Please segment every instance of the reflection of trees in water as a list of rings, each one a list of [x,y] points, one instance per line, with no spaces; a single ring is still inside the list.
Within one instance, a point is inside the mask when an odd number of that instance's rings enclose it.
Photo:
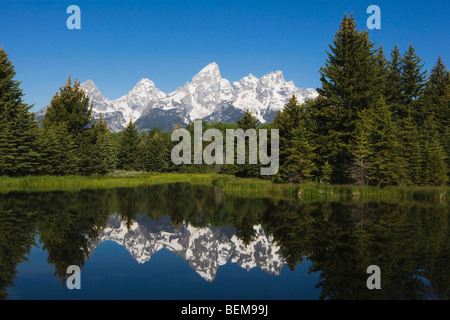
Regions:
[[[292,270],[307,257],[312,263],[310,272],[318,272],[320,276],[318,286],[321,290],[321,299],[420,299],[432,296],[448,300],[450,287],[450,222],[448,206],[427,204],[347,203],[332,202],[314,203],[287,201],[278,201],[267,199],[230,197],[223,194],[220,188],[182,184],[172,184],[137,188],[93,191],[0,195],[0,298],[7,298],[6,288],[13,284],[17,265],[22,262],[32,246],[37,232],[44,249],[48,252],[48,262],[54,266],[55,274],[65,283],[67,266],[74,264],[83,267],[88,255],[88,245],[105,226],[109,215],[117,212],[129,228],[141,216],[147,215],[154,220],[168,216],[175,227],[188,223],[196,227],[213,226],[219,227],[233,226],[237,237],[247,244],[256,238],[254,225],[261,225],[267,234],[271,235],[279,247],[287,265]],[[367,267],[373,263],[381,267],[382,290],[372,291],[366,288]]]
[[[60,193],[45,195],[40,200],[44,202],[39,205],[43,212],[37,224],[40,240],[43,245],[43,249],[47,251],[48,255],[47,262],[55,266],[55,275],[61,279],[63,287],[65,284],[67,266],[77,265],[82,268],[89,255],[88,247],[90,239],[95,239],[99,233],[106,225],[107,218],[111,212],[108,207],[108,202],[109,192],[101,191],[84,191],[76,193]]]
[[[36,216],[34,212],[21,211],[19,207],[15,210],[11,208],[6,204],[7,200],[0,199],[0,204],[0,300],[6,299],[8,294],[6,288],[13,285],[13,281],[16,276],[17,271],[16,269],[17,265],[26,260],[26,255],[29,254],[31,248],[34,244],[35,232],[35,220]]]
[[[39,234],[39,240],[48,254],[47,262],[55,266],[55,276],[61,279],[63,286],[65,282],[67,266],[72,265],[83,266],[87,255],[87,247],[89,238],[95,238],[105,225],[110,211],[108,207],[109,195],[105,192],[87,192],[69,193],[62,192],[54,193],[14,194],[0,195],[0,219],[1,237],[0,266],[2,270],[8,269],[9,276],[5,276],[2,271],[0,280],[2,289],[13,284],[17,265],[24,260],[25,255],[29,253],[31,246],[35,245],[35,235]]]
[[[435,264],[449,247],[448,207],[429,207],[416,205],[374,204],[364,204],[366,224],[362,224],[354,216],[355,205],[341,205],[323,204],[334,207],[332,215],[327,219],[319,215],[313,222],[311,231],[313,235],[308,243],[310,245],[312,266],[311,271],[320,273],[320,281],[317,286],[322,289],[321,298],[342,299],[420,299],[429,298],[435,295],[441,298],[448,297],[448,289],[438,289],[437,285],[441,281],[434,281],[429,275],[435,268]],[[367,267],[373,264],[378,265],[381,269],[382,290],[367,290],[365,282],[368,276],[365,272]],[[447,277],[450,269],[447,264],[447,271],[440,270],[441,277]],[[431,285],[427,284],[427,278],[431,281]]]

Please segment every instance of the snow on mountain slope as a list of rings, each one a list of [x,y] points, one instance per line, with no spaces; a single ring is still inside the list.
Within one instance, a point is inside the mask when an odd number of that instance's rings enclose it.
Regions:
[[[123,115],[127,122],[131,119],[134,123],[140,117],[145,108],[152,106],[160,99],[164,98],[166,96],[163,92],[159,90],[151,80],[147,79],[142,79],[128,94],[112,102],[115,107],[117,111],[121,111]]]
[[[219,69],[216,63],[211,63],[193,77],[191,82],[187,82],[184,87],[177,88],[174,92],[168,94],[154,104],[149,104],[147,108],[141,116],[145,116],[151,113],[153,108],[157,108],[165,110],[177,109],[182,109],[184,116],[181,123],[188,123],[197,119],[201,119],[212,113],[217,104],[225,100],[231,100],[233,94],[231,85],[228,80],[222,79]]]
[[[117,132],[123,130],[131,119],[141,130],[149,130],[156,126],[169,131],[178,124],[184,125],[199,119],[210,121],[235,121],[248,109],[263,123],[272,121],[278,111],[282,110],[284,106],[294,94],[300,103],[317,97],[318,93],[313,89],[303,89],[296,87],[293,81],[286,82],[281,71],[272,72],[259,78],[251,74],[234,83],[222,78],[218,65],[214,62],[205,67],[193,77],[191,81],[167,94],[159,90],[150,79],[142,79],[129,93],[114,101],[105,98],[91,79],[81,84],[90,98],[93,105],[93,115],[97,120],[101,114],[108,123],[110,130]],[[41,118],[45,112],[43,108],[38,114]]]
[[[115,132],[121,131],[127,123],[123,113],[114,103],[114,102],[104,97],[99,90],[95,84],[92,80],[88,80],[79,86],[86,92],[90,99],[90,101],[93,106],[93,115],[95,119],[99,119],[101,113],[104,120],[106,120],[110,129]]]
[[[99,235],[90,245],[90,255],[103,241],[113,241],[123,246],[134,258],[140,264],[145,263],[151,259],[152,255],[162,249],[166,249],[183,258],[201,277],[210,282],[214,280],[219,267],[230,261],[248,270],[257,267],[270,274],[280,275],[284,262],[278,247],[273,241],[272,237],[265,234],[261,226],[254,226],[257,236],[250,244],[246,245],[235,234],[234,229],[230,227],[218,228],[211,226],[200,228],[185,224],[177,228],[173,226],[168,218],[154,221],[147,217],[141,217],[128,229],[125,222],[115,213],[109,219],[106,226]]]

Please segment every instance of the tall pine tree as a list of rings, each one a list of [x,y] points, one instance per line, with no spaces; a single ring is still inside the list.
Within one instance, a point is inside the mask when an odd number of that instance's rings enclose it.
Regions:
[[[400,126],[399,127],[400,153],[405,164],[406,178],[407,183],[415,185],[421,185],[425,182],[423,181],[424,173],[423,175],[424,151],[423,141],[418,128],[409,112],[406,118],[399,121]]]
[[[392,118],[392,111],[382,98],[374,107],[368,110],[366,115],[370,123],[369,131],[371,155],[369,173],[370,171],[370,180],[371,184],[385,186],[383,185],[401,184],[405,182],[405,167],[400,152],[399,130]]]
[[[410,44],[408,51],[403,56],[401,62],[401,71],[400,84],[402,92],[402,100],[403,108],[398,113],[399,118],[407,117],[409,112],[411,112],[412,118],[418,123],[422,125],[425,119],[423,110],[421,110],[420,105],[417,100],[424,90],[426,77],[426,71],[422,71],[423,67],[422,61],[415,51],[414,47]]]
[[[274,123],[274,128],[279,130],[279,136],[280,162],[280,166],[282,166],[289,154],[288,150],[291,146],[293,135],[293,131],[298,128],[302,120],[304,115],[302,111],[302,107],[295,96],[295,94],[288,102],[281,111],[278,112],[275,118]]]
[[[125,130],[121,134],[119,141],[117,161],[117,168],[125,170],[139,170],[141,166],[138,160],[139,158],[139,151],[138,146],[140,142],[139,136],[137,128],[133,123],[131,119]]]
[[[40,159],[39,164],[39,173],[47,175],[69,175],[78,173],[78,153],[73,140],[69,134],[65,126],[61,125],[39,130],[39,135],[38,135]]]
[[[354,183],[358,185],[366,185],[369,183],[370,175],[370,167],[372,154],[371,150],[370,133],[371,126],[370,119],[366,116],[367,112],[367,109],[362,111],[359,117],[360,119],[357,125],[356,133],[353,151],[354,161],[352,166],[351,175]]]
[[[391,106],[394,118],[398,119],[407,114],[407,112],[404,107],[404,103],[402,94],[401,79],[401,69],[402,57],[399,49],[396,44],[391,53],[391,60],[388,62],[387,69],[386,87],[385,94],[386,103]]]
[[[85,138],[81,144],[79,153],[82,158],[80,161],[80,173],[85,175],[98,174],[106,174],[114,170],[117,162],[116,156],[116,152],[111,133],[108,129],[106,121],[103,118],[101,114],[99,120],[93,123],[92,127],[90,129],[86,130],[84,134]]]
[[[260,164],[250,164],[249,161],[250,146],[249,145],[249,139],[246,139],[245,144],[245,164],[236,164],[234,174],[239,177],[258,177],[260,174]],[[260,121],[247,109],[242,117],[238,119],[237,124],[238,124],[238,128],[244,130],[244,132],[251,129],[256,129]]]
[[[72,159],[77,162],[72,166],[74,168],[72,173],[79,173],[84,175],[93,174],[91,162],[93,161],[91,153],[93,152],[96,139],[93,135],[92,124],[93,119],[92,112],[92,107],[88,96],[85,91],[81,89],[80,84],[77,80],[72,84],[70,75],[65,85],[55,94],[46,110],[46,113],[42,121],[43,129],[47,131],[51,130],[56,133],[61,133],[66,132],[67,136],[58,138],[61,141],[71,141],[66,146],[75,149],[75,155]],[[73,151],[68,149],[68,153]]]
[[[48,128],[54,126],[65,125],[69,134],[73,136],[76,140],[75,142],[78,143],[82,140],[81,134],[89,128],[93,120],[92,113],[92,106],[90,103],[89,98],[83,89],[81,89],[80,84],[76,79],[72,86],[71,76],[69,77],[65,85],[55,94],[47,108],[45,116],[43,119],[43,127]]]
[[[439,57],[437,62],[431,71],[426,86],[422,101],[423,109],[427,116],[434,116],[441,144],[445,151],[445,153],[448,171],[447,176],[450,176],[450,73],[440,57]]]
[[[382,55],[374,49],[374,44],[369,40],[368,32],[358,32],[354,17],[345,15],[328,54],[328,58],[324,66],[320,69],[322,88],[318,89],[320,96],[312,106],[312,115],[318,147],[317,151],[322,159],[326,159],[333,168],[333,183],[347,183],[351,181],[351,168],[354,159],[351,144],[354,139],[359,112],[373,105],[383,93],[385,76],[380,65]]]
[[[379,73],[380,89],[381,95],[386,96],[388,91],[387,84],[388,79],[389,75],[389,71],[388,66],[389,66],[389,62],[386,57],[382,46],[380,45],[377,51],[376,50],[377,60],[377,64],[379,69],[378,72]]]
[[[166,172],[169,166],[170,152],[172,150],[168,150],[166,142],[156,131],[152,137],[148,137],[146,145],[147,153],[147,157],[145,167],[147,171],[156,172]]]
[[[294,183],[301,183],[312,180],[313,172],[316,169],[314,148],[310,142],[310,136],[304,121],[301,121],[298,128],[295,128],[292,133],[292,140],[290,144],[290,148],[286,151],[289,153],[282,167],[280,167],[280,175],[285,182]]]
[[[425,121],[423,129],[424,149],[424,162],[423,169],[424,175],[423,180],[425,184],[432,185],[442,185],[448,182],[448,171],[445,151],[439,138],[439,133],[437,123],[432,114]]]
[[[427,117],[428,116],[433,115],[437,123],[437,129],[440,135],[444,134],[446,128],[450,127],[450,73],[440,57],[432,69],[426,85],[422,99],[423,109]]]
[[[32,106],[26,104],[23,100],[24,93],[20,87],[21,81],[14,80],[16,73],[13,65],[4,49],[0,49],[0,175],[4,175],[17,176],[31,174],[37,171],[38,158],[36,138],[37,140],[38,128],[37,123],[34,119],[34,114],[29,111]]]

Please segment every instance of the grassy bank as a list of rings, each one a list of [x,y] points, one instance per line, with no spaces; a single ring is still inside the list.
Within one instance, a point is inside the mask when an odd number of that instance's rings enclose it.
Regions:
[[[77,191],[85,189],[101,189],[127,187],[135,187],[139,186],[181,182],[187,183],[211,185],[215,175],[191,174],[151,174],[129,173],[119,173],[111,176],[29,176],[16,178],[6,177],[0,177],[0,192],[23,191],[31,192],[36,191]]]
[[[315,183],[297,184],[276,184],[269,180],[237,178],[230,177],[226,175],[208,174],[179,174],[175,173],[163,174],[131,173],[119,172],[109,176],[30,176],[17,178],[5,177],[0,177],[0,192],[5,193],[13,191],[25,191],[29,192],[42,191],[77,191],[85,189],[101,189],[125,187],[133,187],[171,183],[188,183],[200,185],[217,186],[221,187],[226,194],[249,197],[269,197],[310,200],[377,200],[381,201],[414,200],[421,200],[447,202],[450,194],[450,187],[437,187],[395,186],[383,188],[351,185],[347,186],[319,184]]]
[[[308,200],[367,200],[388,201],[409,200],[422,201],[432,201],[447,202],[450,195],[450,187],[445,186],[441,187],[396,186],[384,187],[385,188],[376,187],[349,185],[331,185],[314,183],[296,184],[276,184],[269,181],[254,179],[238,179],[221,180],[215,181],[214,185],[221,185],[226,193],[245,196],[257,195],[274,196],[278,196]]]

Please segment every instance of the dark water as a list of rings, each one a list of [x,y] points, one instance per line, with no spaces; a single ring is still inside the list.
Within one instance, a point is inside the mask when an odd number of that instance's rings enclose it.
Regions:
[[[327,202],[313,203],[260,198],[238,198],[224,195],[220,188],[193,186],[186,184],[166,185],[136,188],[77,192],[23,193],[0,194],[0,299],[280,299],[448,299],[450,295],[450,227],[449,208],[446,203],[419,203]],[[70,264],[81,267],[81,290],[69,290],[66,285]],[[369,265],[379,265],[381,289],[368,290],[367,284]]]

